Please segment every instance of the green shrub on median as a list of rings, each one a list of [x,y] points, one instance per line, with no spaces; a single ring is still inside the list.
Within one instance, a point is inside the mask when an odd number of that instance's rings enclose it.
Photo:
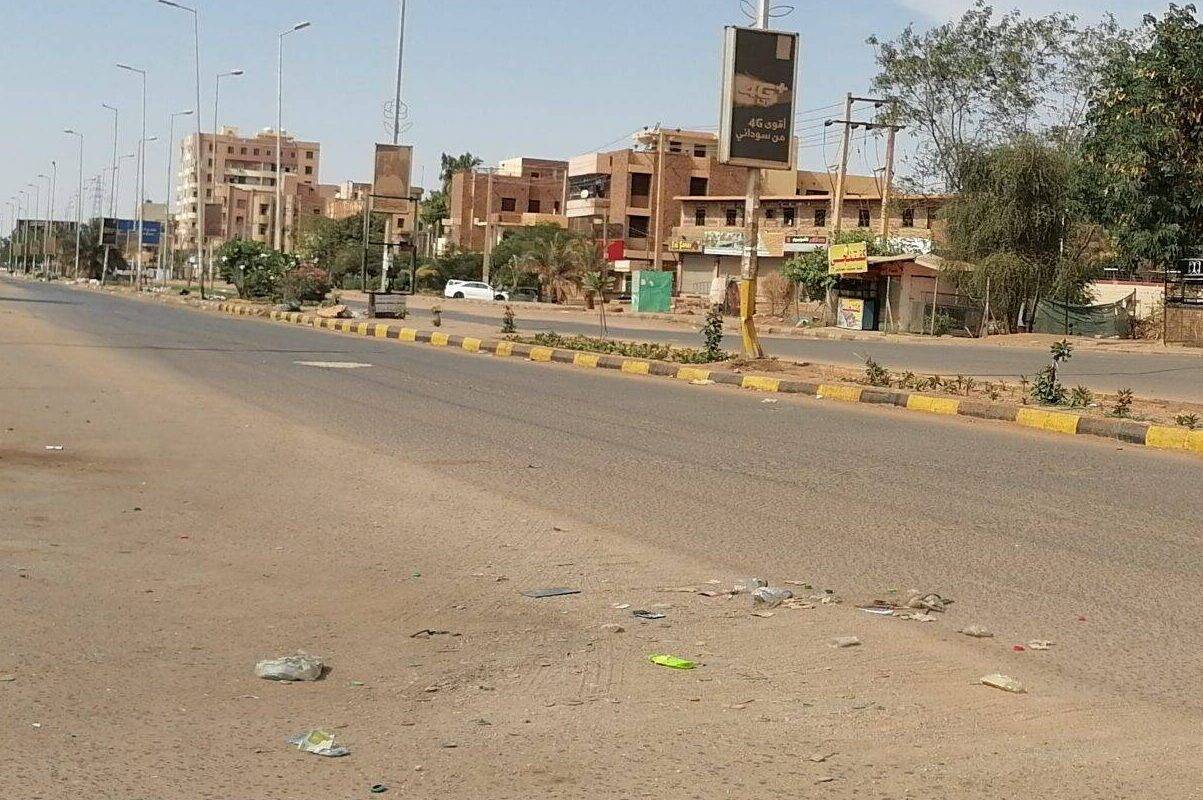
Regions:
[[[646,342],[626,342],[581,335],[563,335],[550,331],[538,333],[530,337],[510,336],[510,340],[518,342],[556,348],[592,352],[625,357],[667,361],[686,364],[709,363],[726,360],[732,357],[726,351],[718,350],[711,352],[701,349],[676,347],[665,344]]]

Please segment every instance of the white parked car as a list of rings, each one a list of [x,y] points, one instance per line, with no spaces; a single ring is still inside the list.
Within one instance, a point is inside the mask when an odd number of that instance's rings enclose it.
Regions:
[[[448,298],[490,300],[504,301],[508,299],[508,293],[494,288],[487,283],[475,281],[449,280],[446,285],[444,291],[444,296]]]

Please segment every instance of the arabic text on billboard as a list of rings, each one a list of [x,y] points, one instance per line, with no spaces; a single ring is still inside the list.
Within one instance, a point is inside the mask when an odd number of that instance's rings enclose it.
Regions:
[[[771,169],[792,169],[794,164],[793,142],[798,34],[728,26],[725,41],[722,111],[720,123],[720,161],[730,164]]]
[[[855,243],[831,245],[828,249],[829,273],[837,275],[868,272],[867,247],[866,242],[855,242]]]

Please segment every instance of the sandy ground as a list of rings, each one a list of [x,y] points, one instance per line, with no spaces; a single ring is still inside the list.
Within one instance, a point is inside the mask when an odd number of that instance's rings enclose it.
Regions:
[[[626,535],[619,520],[605,529],[506,498],[503,486],[488,493],[393,453],[345,443],[289,418],[286,398],[275,415],[153,365],[134,351],[102,347],[9,305],[0,319],[11,345],[0,347],[0,674],[16,679],[0,683],[0,798],[199,798],[368,797],[371,784],[387,783],[390,797],[573,798],[577,797],[1100,798],[1198,798],[1203,779],[1198,714],[1149,702],[1114,688],[1074,684],[1006,638],[970,639],[954,632],[972,621],[953,609],[932,624],[873,617],[845,602],[754,617],[747,597],[716,598],[659,590],[664,587],[725,588],[742,576],[700,551],[653,548]],[[301,649],[324,656],[332,671],[316,683],[285,685],[255,678],[254,661]],[[284,738],[315,726],[330,729],[353,754],[327,760],[291,750]],[[977,678],[995,670],[1012,674],[1030,688],[1016,696],[978,685]],[[693,672],[649,665],[651,653],[672,653],[702,662]],[[579,595],[535,601],[519,593],[536,586],[577,586]],[[765,563],[765,577],[825,587],[822,574],[778,575]],[[616,604],[664,611],[662,622],[640,622]],[[859,635],[861,647],[834,650],[827,642],[836,635]],[[426,627],[451,633],[412,639]]]

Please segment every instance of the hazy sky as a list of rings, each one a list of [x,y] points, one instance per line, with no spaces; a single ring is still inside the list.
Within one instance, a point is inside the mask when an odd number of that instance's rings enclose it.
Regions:
[[[721,28],[746,21],[736,0],[409,0],[404,93],[410,124],[402,139],[416,147],[415,182],[436,185],[439,153],[471,151],[489,163],[516,155],[562,158],[629,141],[629,134],[643,125],[716,127]],[[61,131],[68,126],[85,133],[84,179],[99,173],[111,159],[111,115],[100,103],[120,107],[120,153],[133,153],[141,126],[138,77],[113,66],[118,61],[149,69],[147,134],[160,138],[148,148],[146,191],[152,201],[164,198],[167,114],[195,106],[191,15],[147,0],[0,0],[0,204],[58,160],[57,209],[63,209],[76,188],[76,143]],[[392,97],[397,0],[191,0],[202,12],[202,122],[212,131],[215,73],[241,67],[246,75],[222,80],[221,121],[248,132],[275,125],[277,33],[304,19],[313,25],[285,39],[285,130],[322,143],[321,182],[370,179],[372,142],[387,140],[382,105]],[[951,0],[775,0],[796,9],[773,24],[802,34],[801,90],[803,166],[822,168],[837,156],[834,129],[824,144],[821,123],[847,91],[864,91],[875,72],[868,34],[891,37],[912,21],[924,27],[959,13],[971,3]],[[998,2],[1033,12],[1072,11],[1092,20],[1108,9],[1130,25],[1154,5],[1129,0]],[[877,166],[881,150],[870,142],[851,154],[851,168],[861,172]],[[119,213],[128,214],[134,203],[132,159],[123,162]],[[177,118],[177,136],[195,122]]]

